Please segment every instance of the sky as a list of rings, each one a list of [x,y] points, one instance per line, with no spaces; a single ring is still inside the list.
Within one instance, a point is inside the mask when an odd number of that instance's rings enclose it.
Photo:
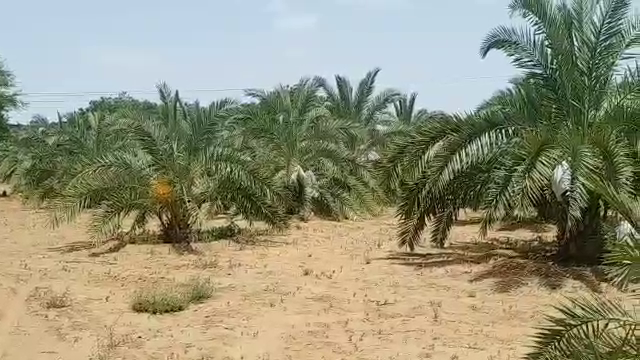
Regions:
[[[189,0],[177,1],[155,0],[117,0],[103,1],[71,0],[20,0],[3,3],[3,19],[0,23],[0,55],[15,75],[28,107],[12,115],[12,122],[27,122],[35,113],[54,118],[57,111],[66,112],[85,105],[93,98],[123,91],[140,98],[155,99],[155,84],[162,80],[179,90],[186,99],[207,102],[222,96],[242,97],[242,91],[223,89],[268,88],[281,83],[292,83],[304,76],[344,74],[356,82],[371,68],[380,67],[379,88],[392,87],[405,92],[417,91],[419,105],[428,109],[456,112],[470,110],[503,86],[517,72],[500,52],[492,53],[484,60],[479,57],[479,46],[486,33],[496,25],[512,23],[507,11],[508,0]]]

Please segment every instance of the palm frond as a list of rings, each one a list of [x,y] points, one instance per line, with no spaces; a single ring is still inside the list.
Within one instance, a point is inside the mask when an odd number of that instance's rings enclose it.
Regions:
[[[626,290],[630,285],[634,285],[640,282],[640,241],[636,238],[627,238],[610,242],[609,247],[609,252],[604,255],[603,264],[606,268],[608,277],[614,285]]]
[[[539,332],[534,337],[535,341],[534,350],[527,355],[528,359],[627,359],[632,359],[636,357],[640,350],[637,337],[638,326],[637,315],[632,311],[626,310],[621,302],[602,298],[572,298],[569,303],[555,308],[559,315],[547,316],[547,324],[539,328]]]

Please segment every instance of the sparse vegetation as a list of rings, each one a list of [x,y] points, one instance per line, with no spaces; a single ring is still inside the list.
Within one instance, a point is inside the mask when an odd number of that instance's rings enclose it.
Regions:
[[[180,285],[184,289],[185,295],[189,303],[199,303],[211,298],[215,290],[212,284],[210,279],[203,279],[195,277]]]
[[[149,287],[136,291],[133,296],[131,307],[133,311],[154,314],[161,314],[179,312],[185,310],[189,305],[202,302],[212,296],[214,292],[214,288],[209,279],[194,278],[182,283],[174,283],[166,285]]]
[[[192,263],[194,267],[201,269],[214,269],[219,267],[220,266],[219,262],[217,258],[210,258],[202,256],[198,256]]]

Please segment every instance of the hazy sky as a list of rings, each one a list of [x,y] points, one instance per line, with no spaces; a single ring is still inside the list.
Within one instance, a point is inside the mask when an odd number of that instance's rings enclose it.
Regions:
[[[419,104],[432,110],[459,111],[470,109],[504,85],[515,71],[500,53],[491,54],[486,60],[481,60],[478,51],[481,40],[492,27],[510,22],[506,8],[508,0],[191,0],[176,1],[156,0],[117,0],[103,1],[73,0],[12,0],[3,5],[3,18],[0,24],[0,55],[15,74],[30,106],[27,110],[13,115],[13,121],[27,121],[35,112],[54,117],[56,110],[67,111],[83,105],[100,93],[126,90],[138,97],[154,98],[154,85],[162,79],[181,91],[186,98],[207,101],[220,96],[242,96],[240,91],[216,92],[203,90],[256,87],[270,87],[279,83],[293,82],[302,76],[344,74],[356,80],[372,67],[382,67],[378,85],[419,92]]]

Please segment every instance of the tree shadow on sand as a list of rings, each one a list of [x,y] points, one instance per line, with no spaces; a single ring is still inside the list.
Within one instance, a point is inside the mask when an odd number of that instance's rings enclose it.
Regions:
[[[595,292],[600,292],[600,274],[596,268],[566,266],[556,263],[553,259],[557,249],[554,245],[539,237],[531,240],[524,240],[508,238],[492,238],[476,243],[455,243],[444,249],[435,249],[427,253],[417,253],[395,252],[386,257],[378,259],[390,261],[394,264],[414,267],[418,269],[452,266],[462,264],[483,264],[487,266],[476,272],[469,282],[475,282],[493,279],[495,291],[503,293],[512,291],[524,286],[531,280],[536,280],[542,287],[553,290],[562,288],[568,280],[576,280]]]
[[[522,219],[515,221],[504,223],[496,230],[499,231],[514,231],[522,229],[527,230],[534,233],[540,234],[551,231],[553,227],[546,223],[539,221],[534,218],[530,219]]]
[[[454,225],[459,227],[463,226],[467,226],[478,225],[482,222],[482,217],[476,216],[473,216],[462,219],[455,220]]]
[[[104,255],[118,252],[128,245],[147,245],[168,244],[172,245],[175,251],[180,254],[201,254],[201,251],[193,244],[218,242],[225,240],[243,247],[248,246],[277,246],[287,243],[284,241],[278,241],[267,238],[278,234],[270,230],[264,229],[234,229],[230,230],[230,227],[225,225],[201,230],[195,234],[193,243],[177,244],[165,242],[159,233],[154,231],[150,231],[134,234],[123,234],[98,242],[90,240],[78,241],[48,248],[48,251],[62,253],[72,253],[84,251],[89,251],[88,257],[98,257]]]
[[[496,230],[499,231],[514,231],[522,229],[535,233],[544,233],[552,230],[552,226],[551,225],[540,221],[535,218],[526,218],[501,224]],[[460,227],[478,225],[483,221],[481,216],[468,215],[466,218],[456,220],[454,223],[455,226]]]
[[[104,255],[118,252],[129,244],[128,242],[120,238],[114,237],[115,238],[108,239],[104,241],[98,242],[90,240],[78,241],[57,246],[49,247],[47,251],[62,253],[64,254],[85,251],[89,251],[88,256],[91,257],[98,257]]]

